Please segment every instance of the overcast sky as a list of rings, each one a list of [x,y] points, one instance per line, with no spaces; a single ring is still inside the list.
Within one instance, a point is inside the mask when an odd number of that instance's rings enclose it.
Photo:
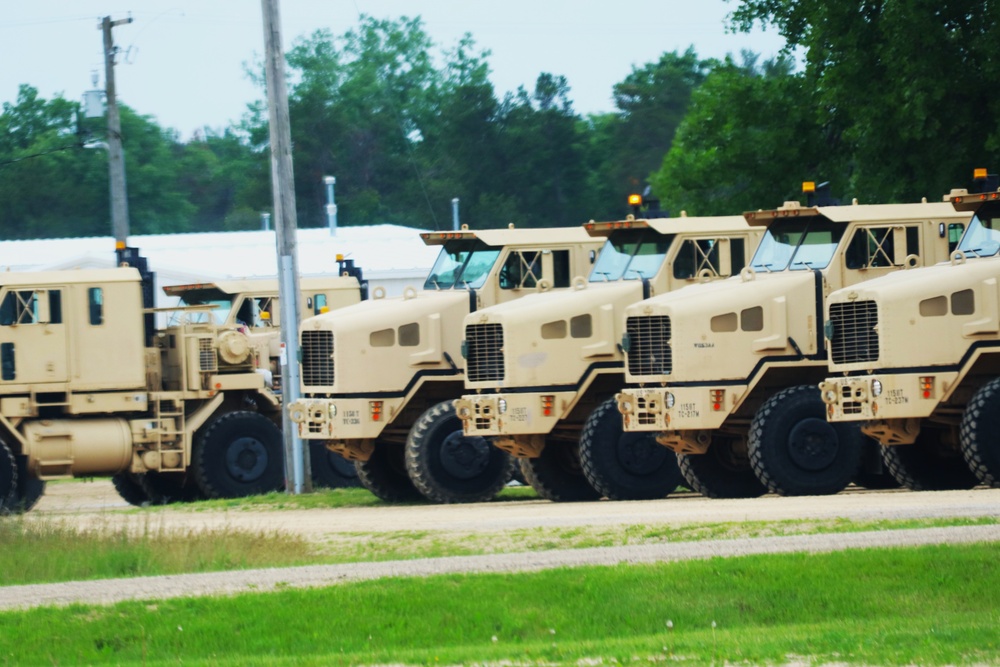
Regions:
[[[116,72],[119,99],[143,114],[154,116],[161,125],[178,130],[185,139],[202,126],[221,128],[240,118],[249,102],[264,97],[245,77],[243,64],[263,52],[260,0],[132,0],[32,0],[25,2],[4,2],[0,21],[0,102],[14,102],[19,84],[34,85],[46,99],[58,94],[77,100],[91,86],[92,71],[99,71],[103,88],[102,36],[97,28],[100,17],[125,18],[130,12],[135,22],[114,29],[115,41],[125,51]],[[721,57],[747,48],[771,58],[784,43],[773,31],[734,35],[726,29],[726,16],[735,7],[735,0],[501,0],[497,2],[462,0],[281,0],[283,47],[287,51],[296,39],[326,27],[338,36],[357,24],[359,13],[381,18],[419,15],[435,44],[451,48],[463,33],[470,32],[480,47],[491,50],[492,80],[499,96],[522,85],[530,89],[540,71],[567,76],[575,111],[582,113],[612,111],[611,88],[637,66],[656,60],[665,51],[683,50],[692,44],[700,57]]]

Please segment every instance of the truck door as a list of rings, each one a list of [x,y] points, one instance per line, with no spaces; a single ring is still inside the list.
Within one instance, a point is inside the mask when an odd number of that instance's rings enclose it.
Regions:
[[[53,383],[67,383],[67,342],[65,325],[63,321],[62,290],[25,287],[0,288],[0,384]]]

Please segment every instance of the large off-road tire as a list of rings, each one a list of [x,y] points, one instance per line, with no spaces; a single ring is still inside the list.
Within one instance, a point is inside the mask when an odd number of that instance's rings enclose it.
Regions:
[[[519,460],[521,470],[526,480],[543,499],[559,502],[574,502],[598,500],[602,496],[589,482],[584,474],[580,464],[577,443],[549,441],[543,449],[540,456],[536,458],[524,458]]]
[[[18,474],[16,487],[17,491],[14,508],[18,512],[26,512],[32,509],[44,494],[46,485],[45,481],[39,479],[30,474],[27,468],[27,456],[15,456]]]
[[[14,511],[17,495],[18,468],[13,453],[6,444],[0,441],[0,515],[4,515]]]
[[[376,441],[372,456],[366,461],[356,461],[355,465],[358,478],[362,486],[370,491],[377,497],[388,502],[410,502],[424,499],[423,495],[418,491],[406,470],[404,448],[403,444]]]
[[[207,498],[233,498],[276,491],[284,488],[284,470],[282,433],[272,421],[262,414],[248,411],[235,411],[218,416],[204,427],[194,447],[192,465],[198,485]]]
[[[163,505],[184,502],[191,502],[205,498],[192,472],[181,473],[175,472],[152,472],[136,475],[137,481],[149,500],[150,505]]]
[[[783,495],[829,495],[843,490],[851,481],[859,467],[864,437],[857,423],[830,423],[826,421],[826,409],[817,386],[803,385],[784,389],[764,401],[751,422],[748,445],[751,464],[760,481],[771,491]]]
[[[981,482],[993,487],[1000,487],[1000,377],[987,383],[975,392],[966,407],[960,425],[960,444],[963,455],[969,467]]]
[[[864,437],[862,448],[861,461],[852,481],[856,486],[873,490],[882,490],[901,487],[899,483],[889,470],[883,460],[882,453],[883,447],[876,441],[868,437]]]
[[[310,465],[313,483],[315,487],[332,488],[347,488],[360,487],[361,483],[354,463],[349,461],[339,454],[328,449],[321,440],[309,440],[310,454]]]
[[[580,439],[579,454],[582,470],[590,485],[602,495],[614,500],[643,500],[663,498],[675,490],[682,480],[675,453],[657,443],[653,432],[625,433],[615,399],[611,398],[599,404],[585,422]]]
[[[890,473],[900,485],[910,490],[921,491],[956,490],[970,489],[980,482],[967,464],[961,452],[942,443],[940,430],[923,428],[913,444],[887,446],[882,449],[883,462]]]
[[[111,480],[116,491],[123,500],[132,505],[141,507],[151,504],[150,499],[143,488],[139,481],[138,476],[130,472],[122,472],[112,475]]]
[[[754,473],[747,454],[744,438],[719,435],[712,438],[711,444],[705,454],[677,454],[678,466],[687,485],[693,490],[707,497],[714,498],[754,498],[765,494],[767,490]]]
[[[510,454],[493,446],[484,437],[466,437],[451,401],[445,401],[431,407],[420,416],[411,428],[406,441],[405,458],[407,471],[415,486],[426,498],[439,503],[460,503],[489,501],[496,497],[511,477],[514,461]]]

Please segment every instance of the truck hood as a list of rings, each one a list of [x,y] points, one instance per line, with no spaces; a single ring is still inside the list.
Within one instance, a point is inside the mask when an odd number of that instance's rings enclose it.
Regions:
[[[995,341],[1000,333],[1000,295],[997,290],[1000,277],[1000,258],[990,257],[970,260],[960,264],[944,263],[929,267],[901,271],[834,292],[829,299],[827,318],[831,320],[827,334],[834,337],[830,367],[840,371],[957,365],[966,352],[981,341]],[[856,353],[859,344],[866,344],[864,356]],[[872,346],[877,340],[877,354],[872,354]]]
[[[475,388],[568,385],[580,381],[592,365],[621,366],[623,356],[618,345],[621,338],[624,308],[642,298],[642,283],[638,281],[622,281],[610,283],[593,283],[582,289],[530,295],[514,302],[487,308],[465,317],[467,347],[478,351],[470,365],[467,386]],[[481,375],[472,371],[477,359],[495,358],[495,354],[503,354],[504,377],[475,381]],[[493,338],[475,347],[476,333],[481,325],[497,325],[502,326],[502,340]]]
[[[691,286],[635,304],[626,310],[627,328],[636,327],[637,335],[642,335],[641,318],[666,317],[671,361],[669,378],[657,376],[656,380],[673,383],[698,382],[739,381],[749,378],[763,359],[815,357],[823,351],[821,335],[822,313],[817,308],[822,301],[823,278],[821,272],[796,271],[770,274],[757,274],[751,281],[736,277],[721,281]],[[629,382],[649,382],[655,379],[643,376],[643,366],[629,359]]]

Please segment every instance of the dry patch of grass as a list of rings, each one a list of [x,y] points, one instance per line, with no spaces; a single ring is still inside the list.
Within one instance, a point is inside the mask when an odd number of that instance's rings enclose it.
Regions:
[[[152,514],[144,523],[118,521],[109,515],[103,523],[82,529],[63,519],[9,517],[0,521],[0,585],[103,578],[138,576],[293,565],[315,562],[317,548],[305,539],[272,530],[266,531],[247,531],[228,528],[178,530],[169,528]]]

